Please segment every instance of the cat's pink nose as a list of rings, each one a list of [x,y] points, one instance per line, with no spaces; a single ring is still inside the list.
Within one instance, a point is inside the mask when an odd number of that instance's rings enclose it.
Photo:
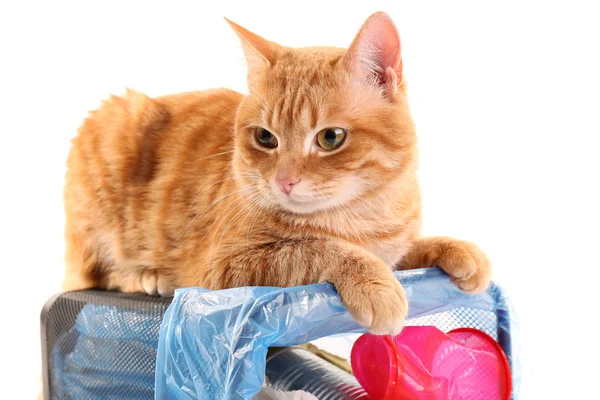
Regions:
[[[276,179],[276,181],[283,192],[288,196],[291,192],[293,185],[297,184],[299,181],[299,179],[292,179],[287,178],[283,179]]]

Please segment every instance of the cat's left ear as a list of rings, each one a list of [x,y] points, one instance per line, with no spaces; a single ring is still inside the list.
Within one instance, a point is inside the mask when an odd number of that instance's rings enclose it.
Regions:
[[[267,40],[251,32],[226,18],[225,19],[240,39],[248,66],[248,75],[249,79],[268,68],[275,64],[276,59],[279,52],[280,46],[273,42]]]
[[[383,89],[386,96],[391,99],[396,92],[402,81],[402,65],[400,36],[391,18],[385,12],[377,12],[369,17],[362,26],[343,58],[346,68],[355,79],[364,83],[378,85]]]

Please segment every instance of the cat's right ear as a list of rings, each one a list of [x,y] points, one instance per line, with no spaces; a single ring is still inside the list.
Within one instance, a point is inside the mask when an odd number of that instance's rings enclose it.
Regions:
[[[375,85],[381,88],[386,96],[391,99],[396,92],[398,87],[402,82],[402,65],[400,37],[394,23],[388,15],[382,12],[377,12],[369,17],[362,26],[343,58],[343,60],[351,75],[358,81]]]
[[[248,76],[251,77],[258,73],[262,72],[266,69],[274,65],[280,48],[278,44],[267,40],[251,32],[226,18],[225,19],[240,39],[248,66]]]

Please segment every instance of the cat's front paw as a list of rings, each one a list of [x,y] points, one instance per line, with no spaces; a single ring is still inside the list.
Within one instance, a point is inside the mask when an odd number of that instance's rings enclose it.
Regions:
[[[154,296],[158,295],[162,297],[168,297],[173,296],[174,291],[175,287],[165,275],[161,274],[156,270],[152,269],[147,269],[142,272],[141,278],[141,286],[143,290],[146,294]]]
[[[402,330],[408,311],[408,303],[402,287],[390,272],[389,277],[371,280],[364,282],[346,286],[339,293],[344,304],[354,319],[360,324],[368,328],[370,333],[381,335],[397,335]]]
[[[452,239],[445,243],[440,248],[437,260],[438,266],[448,273],[461,290],[468,293],[480,293],[487,289],[491,280],[491,270],[490,263],[486,254],[479,249],[475,244],[469,242],[456,240]]]

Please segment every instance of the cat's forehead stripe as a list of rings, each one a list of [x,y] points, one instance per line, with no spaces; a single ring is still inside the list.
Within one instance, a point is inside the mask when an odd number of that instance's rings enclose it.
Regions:
[[[288,130],[290,129],[297,130],[298,128],[309,129],[313,129],[317,125],[319,112],[309,92],[301,90],[291,95],[284,95],[275,101],[270,109],[266,110],[269,114],[265,119],[270,126]]]

